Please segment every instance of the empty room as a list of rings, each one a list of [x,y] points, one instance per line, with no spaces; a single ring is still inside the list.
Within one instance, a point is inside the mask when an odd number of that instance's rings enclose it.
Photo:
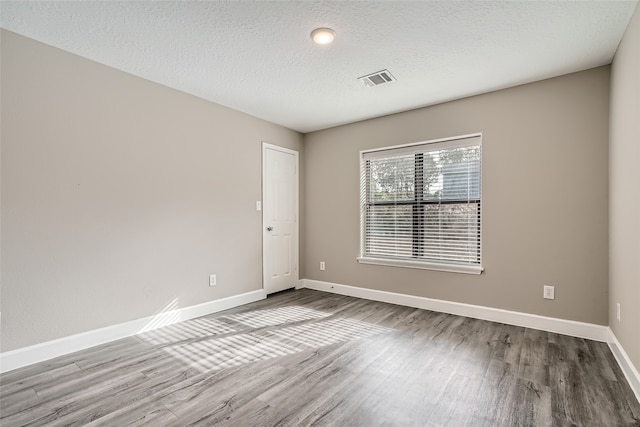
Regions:
[[[640,426],[640,8],[638,0],[604,1],[3,1],[0,10],[0,426],[311,426]]]

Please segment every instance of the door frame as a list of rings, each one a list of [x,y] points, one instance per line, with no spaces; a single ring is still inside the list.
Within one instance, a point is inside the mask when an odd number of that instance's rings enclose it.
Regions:
[[[262,256],[262,287],[266,294],[265,280],[267,272],[265,259],[266,255],[265,246],[265,230],[266,226],[264,212],[264,207],[266,183],[266,150],[269,149],[293,155],[295,160],[295,184],[294,193],[295,215],[294,262],[295,275],[294,276],[294,287],[298,288],[299,280],[299,231],[300,227],[299,214],[299,183],[300,179],[299,158],[299,152],[295,150],[262,141],[262,192],[261,197],[262,201],[261,220]]]

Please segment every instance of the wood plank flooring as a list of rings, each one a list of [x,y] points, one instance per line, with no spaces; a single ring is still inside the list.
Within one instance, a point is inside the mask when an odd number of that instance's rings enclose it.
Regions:
[[[640,406],[606,344],[535,330],[308,290],[282,292],[259,302],[198,319],[191,320],[3,374],[0,378],[0,423],[3,427],[48,425],[126,426],[131,425],[173,426],[204,425],[261,426],[640,426]]]

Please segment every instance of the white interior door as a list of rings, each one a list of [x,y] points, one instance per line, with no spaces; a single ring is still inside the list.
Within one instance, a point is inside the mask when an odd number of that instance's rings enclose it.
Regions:
[[[298,152],[269,144],[263,142],[263,285],[267,294],[285,290],[296,286],[298,278]]]

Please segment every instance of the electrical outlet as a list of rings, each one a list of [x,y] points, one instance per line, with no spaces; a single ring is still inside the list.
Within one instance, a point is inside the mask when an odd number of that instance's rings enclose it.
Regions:
[[[616,305],[616,317],[618,322],[621,322],[621,305],[622,304],[618,303]]]
[[[212,274],[210,275],[209,286],[216,286],[217,284],[217,278],[215,274]]]
[[[325,270],[325,263],[324,261],[320,261],[320,270],[323,271]]]
[[[555,286],[545,285],[544,288],[543,295],[544,299],[551,299],[551,300],[555,299]]]

